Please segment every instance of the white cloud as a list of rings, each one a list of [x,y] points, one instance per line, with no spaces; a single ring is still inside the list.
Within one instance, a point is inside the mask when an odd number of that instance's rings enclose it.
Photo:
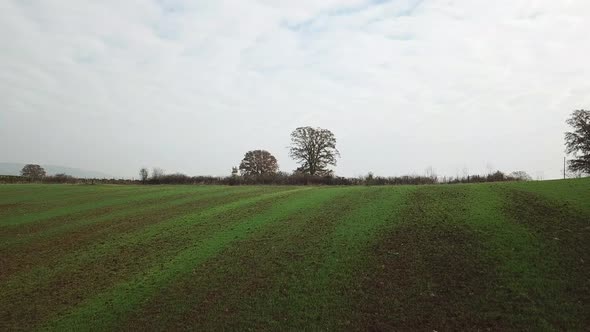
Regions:
[[[0,92],[0,148],[5,161],[34,161],[95,169],[132,177],[140,166],[156,166],[192,174],[227,174],[249,148],[265,148],[274,153],[285,171],[296,167],[286,154],[290,131],[300,125],[315,125],[334,130],[343,156],[336,171],[343,175],[356,175],[370,171],[386,175],[419,172],[431,165],[444,174],[454,175],[466,166],[473,172],[485,170],[487,162],[506,171],[521,169],[548,177],[558,177],[563,149],[564,120],[573,109],[590,107],[590,65],[586,59],[590,46],[590,3],[584,0],[420,1],[250,1],[9,1],[0,3]]]

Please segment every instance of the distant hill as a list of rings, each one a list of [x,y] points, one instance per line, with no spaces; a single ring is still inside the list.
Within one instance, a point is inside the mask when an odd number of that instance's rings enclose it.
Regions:
[[[48,175],[53,175],[61,173],[65,173],[65,174],[80,178],[111,178],[114,176],[100,172],[96,171],[73,168],[63,166],[51,165],[41,165],[45,170]],[[0,175],[20,175],[20,170],[24,167],[25,163],[4,163],[0,162]]]

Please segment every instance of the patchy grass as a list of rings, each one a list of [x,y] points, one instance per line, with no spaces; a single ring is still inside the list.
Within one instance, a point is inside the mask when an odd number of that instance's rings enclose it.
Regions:
[[[293,187],[7,185],[0,188],[0,330],[42,329],[57,330],[125,329],[170,330],[449,330],[585,330],[590,324],[590,179],[520,183],[409,187]]]

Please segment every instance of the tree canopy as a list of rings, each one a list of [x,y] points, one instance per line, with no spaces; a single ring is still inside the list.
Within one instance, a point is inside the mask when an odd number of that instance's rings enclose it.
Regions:
[[[574,158],[568,161],[568,167],[570,171],[590,174],[590,111],[586,110],[577,110],[572,113],[571,117],[567,119],[566,123],[572,127],[572,131],[565,133],[565,137],[566,153],[573,155]]]
[[[39,165],[35,164],[27,164],[22,168],[21,172],[21,176],[26,177],[33,180],[41,179],[41,178],[45,177],[46,173],[44,169]]]
[[[532,178],[529,174],[524,171],[515,171],[511,173],[508,176],[516,180],[523,181],[531,181],[532,179]]]
[[[246,153],[239,167],[240,170],[243,175],[262,175],[275,174],[278,170],[278,164],[276,158],[269,152],[265,150],[253,150]]]
[[[145,167],[140,169],[139,173],[141,181],[144,183],[146,182],[149,176],[149,171]]]
[[[291,132],[291,141],[290,156],[301,165],[296,171],[301,173],[313,175],[328,175],[333,173],[327,166],[336,166],[337,159],[340,155],[336,147],[336,139],[333,133],[329,130],[320,128],[304,127],[300,127]]]

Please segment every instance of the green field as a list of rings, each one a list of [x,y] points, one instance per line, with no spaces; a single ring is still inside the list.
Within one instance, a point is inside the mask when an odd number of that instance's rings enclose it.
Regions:
[[[0,331],[28,329],[71,330],[253,330],[487,330],[588,330],[590,326],[590,178],[576,180],[491,184],[380,187],[170,186],[50,185],[0,185]]]

